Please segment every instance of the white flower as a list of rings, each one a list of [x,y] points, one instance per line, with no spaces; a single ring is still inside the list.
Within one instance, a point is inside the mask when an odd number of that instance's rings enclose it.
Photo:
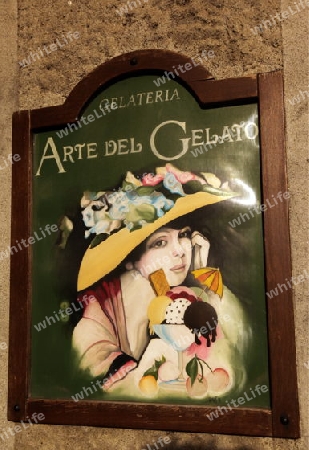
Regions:
[[[121,220],[115,220],[111,218],[108,209],[108,205],[105,199],[102,194],[106,194],[101,192],[100,192],[96,194],[94,193],[88,193],[82,198],[81,203],[84,207],[84,210],[82,211],[82,215],[85,226],[88,228],[85,232],[85,237],[88,238],[92,234],[96,234],[96,235],[104,233],[108,234],[112,231],[121,227]]]

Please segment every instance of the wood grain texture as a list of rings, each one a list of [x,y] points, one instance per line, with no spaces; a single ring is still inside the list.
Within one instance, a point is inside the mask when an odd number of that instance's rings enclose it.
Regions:
[[[28,111],[13,113],[13,154],[20,154],[21,160],[12,166],[12,214],[11,247],[16,246],[17,252],[13,250],[11,254],[10,295],[9,349],[9,375],[8,398],[8,420],[20,420],[26,416],[26,405],[28,394],[28,380],[30,368],[30,318],[31,310],[30,306],[31,290],[30,246],[19,251],[16,241],[20,241],[30,236],[31,228],[30,218],[31,212],[31,165],[32,167],[30,144],[30,115]]]
[[[209,407],[165,405],[161,404],[146,404],[115,402],[85,401],[80,402],[69,401],[30,399],[28,406],[29,416],[34,412],[42,412],[45,416],[44,423],[76,425],[87,425],[120,428],[150,429],[184,431],[226,434],[272,436],[272,427],[271,412],[267,410],[248,408],[232,408],[232,411],[222,409],[222,413],[218,412],[218,417],[211,421],[207,416],[217,409]]]
[[[19,252],[12,257],[11,273],[9,392],[8,415],[10,420],[18,421],[35,412],[43,412],[47,423],[171,430],[261,436],[277,436],[294,438],[299,436],[299,417],[297,393],[292,290],[287,291],[268,301],[268,314],[272,410],[237,408],[222,414],[211,422],[207,417],[214,409],[203,407],[130,403],[31,399],[28,389],[30,367],[31,263],[30,248]],[[162,76],[162,71],[171,71],[174,65],[187,63],[190,59],[172,52],[145,50],[120,56],[100,66],[80,82],[73,90],[63,105],[18,113],[13,116],[13,151],[22,155],[22,162],[13,165],[13,181],[12,242],[31,235],[32,193],[32,133],[75,121],[86,103],[101,89],[126,76],[154,73]],[[282,93],[282,74],[278,72],[265,75],[224,80],[213,80],[210,73],[200,66],[184,74],[181,81],[199,101],[201,105],[223,106],[230,102],[259,101],[263,192],[264,200],[287,189],[284,146],[284,127]],[[274,288],[276,284],[291,276],[291,267],[288,231],[288,205],[286,201],[277,207],[266,211],[264,216],[266,277],[267,290]],[[289,422],[286,426],[280,422],[281,415],[287,415]],[[15,405],[20,405],[20,411],[13,410]]]
[[[273,421],[273,435],[277,437],[299,437],[299,415],[296,370],[296,359],[294,313],[293,308],[293,291],[288,286],[286,280],[290,282],[292,274],[288,217],[288,201],[281,201],[276,207],[266,209],[264,216],[264,227],[266,278],[266,292],[276,288],[278,283],[287,284],[287,289],[282,286],[279,290],[279,295],[267,299],[269,343]],[[287,181],[284,130],[283,79],[282,73],[278,71],[268,74],[259,75],[259,103],[263,190],[264,204],[267,199],[272,200],[280,191],[284,193],[288,190]],[[288,417],[288,423],[284,425],[280,419],[282,415]]]

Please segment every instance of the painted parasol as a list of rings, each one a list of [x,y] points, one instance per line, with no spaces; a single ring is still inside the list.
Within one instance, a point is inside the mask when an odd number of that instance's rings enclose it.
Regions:
[[[220,299],[222,299],[223,293],[223,282],[221,273],[219,269],[217,268],[205,267],[207,268],[202,268],[191,272],[198,281],[203,285],[207,287],[214,292],[219,295]]]

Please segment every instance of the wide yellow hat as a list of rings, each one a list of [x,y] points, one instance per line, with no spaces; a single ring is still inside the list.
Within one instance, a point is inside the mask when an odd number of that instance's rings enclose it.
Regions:
[[[168,178],[172,180],[172,197],[175,201],[167,200],[169,210],[165,211],[160,209],[161,216],[156,218],[150,223],[144,219],[138,229],[132,229],[132,222],[130,225],[127,220],[117,220],[120,218],[109,218],[109,230],[113,229],[122,228],[110,235],[106,234],[107,238],[95,246],[90,245],[85,253],[80,266],[77,283],[77,290],[81,291],[89,287],[116,268],[129,254],[133,250],[155,231],[172,221],[184,215],[202,207],[220,202],[228,199],[234,197],[236,193],[223,188],[215,187],[207,183],[207,179],[212,179],[219,180],[212,174],[204,174],[201,176],[192,175],[195,179],[190,179],[189,172],[182,172],[175,168],[171,164],[167,164],[166,167],[156,169],[157,175],[153,175],[149,178],[155,181],[152,184],[153,191],[156,199],[161,198],[156,185]],[[202,185],[202,191],[185,194],[182,188],[186,185],[182,181],[188,181],[203,181]],[[130,173],[127,173],[126,180],[141,185],[137,187],[147,187],[148,177],[144,185]],[[106,202],[107,215],[109,214],[111,195]],[[148,196],[138,196],[139,205]],[[114,198],[121,206],[121,199],[117,198],[117,194],[114,193]],[[101,200],[106,193],[100,191]],[[165,183],[164,186],[170,188],[171,184]],[[85,195],[82,202],[82,206],[85,206]],[[181,193],[176,200],[174,194]],[[217,186],[222,183],[216,181]],[[182,177],[182,173],[187,175]],[[175,174],[177,177],[175,183]],[[103,219],[100,224],[104,223]]]

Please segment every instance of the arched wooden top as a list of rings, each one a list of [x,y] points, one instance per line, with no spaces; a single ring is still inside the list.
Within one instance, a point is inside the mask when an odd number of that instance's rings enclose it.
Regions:
[[[151,50],[141,50],[128,53],[115,57],[107,61],[98,67],[87,76],[79,82],[71,92],[66,101],[65,105],[73,103],[79,98],[85,101],[98,89],[111,80],[125,75],[145,73],[147,71],[172,71],[180,65],[190,64],[192,68],[181,73],[178,68],[179,77],[190,85],[191,81],[213,79],[211,73],[196,60],[194,61],[199,65],[194,66],[191,58],[171,51],[153,49]]]
[[[113,82],[133,75],[154,74],[163,75],[165,71],[180,75],[175,78],[183,82],[196,97],[202,105],[225,101],[232,101],[250,97],[257,97],[257,80],[256,76],[223,80],[216,81],[210,72],[198,62],[203,62],[207,63],[207,59],[197,55],[194,56],[195,66],[192,58],[171,51],[156,49],[136,51],[124,54],[111,59],[102,64],[81,80],[72,90],[63,105],[32,110],[30,114],[30,125],[32,129],[61,125],[76,121],[86,103],[94,96],[97,91]],[[190,63],[190,68],[182,72],[178,69],[179,65],[183,67]]]

